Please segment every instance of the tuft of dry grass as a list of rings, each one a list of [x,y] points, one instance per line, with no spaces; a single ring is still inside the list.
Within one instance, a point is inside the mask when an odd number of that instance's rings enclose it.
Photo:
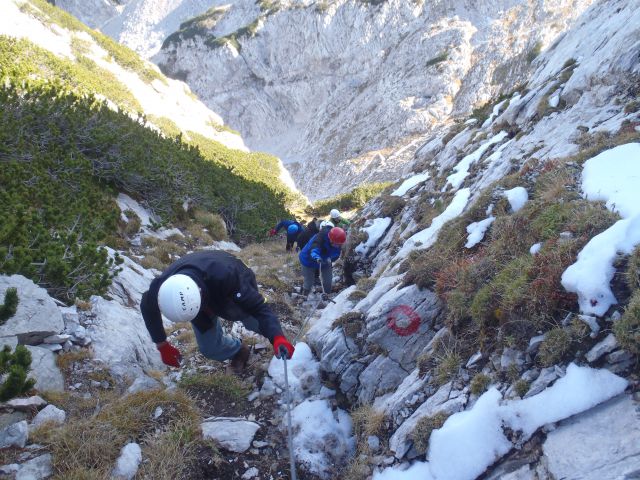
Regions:
[[[428,448],[430,436],[433,431],[442,427],[447,419],[450,415],[446,412],[440,411],[431,416],[426,416],[419,419],[414,429],[408,437],[413,441],[413,445],[416,451],[421,454],[425,454]]]
[[[537,360],[540,365],[544,367],[548,367],[558,363],[562,360],[565,355],[569,352],[571,344],[571,336],[562,328],[558,327],[548,331],[538,351]]]
[[[491,377],[481,373],[477,373],[474,377],[471,382],[470,386],[470,390],[472,394],[476,395],[480,395],[486,391],[491,381]]]
[[[636,355],[640,355],[640,290],[636,290],[624,312],[621,319],[614,324],[614,333],[620,344],[623,348]]]
[[[56,356],[56,364],[66,377],[75,363],[81,362],[87,360],[92,359],[94,355],[92,350],[90,348],[86,348],[75,351],[72,351],[61,353]]]
[[[370,405],[361,405],[351,412],[355,437],[357,438],[366,440],[368,436],[380,435],[383,430],[384,422],[384,414],[381,412],[376,410]]]
[[[217,396],[227,399],[231,402],[239,402],[245,399],[249,392],[248,388],[240,379],[233,375],[229,375],[218,372],[212,373],[197,373],[181,377],[179,384],[180,388],[187,390],[192,389],[211,391],[215,391]]]

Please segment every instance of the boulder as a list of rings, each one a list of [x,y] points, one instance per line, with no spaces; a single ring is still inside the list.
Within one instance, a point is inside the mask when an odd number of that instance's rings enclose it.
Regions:
[[[256,432],[261,427],[257,423],[240,418],[218,417],[211,417],[201,424],[204,439],[212,439],[218,442],[224,448],[233,452],[242,453],[249,449]]]
[[[36,380],[35,388],[39,391],[64,391],[64,379],[61,372],[56,363],[56,355],[48,349],[32,346],[28,346],[29,351],[31,352],[32,358],[31,368],[28,375]]]

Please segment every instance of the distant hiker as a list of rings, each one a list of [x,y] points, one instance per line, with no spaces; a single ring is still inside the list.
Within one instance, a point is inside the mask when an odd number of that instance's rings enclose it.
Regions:
[[[306,296],[311,292],[315,278],[315,273],[320,269],[324,289],[323,293],[328,294],[331,292],[332,284],[332,262],[339,258],[341,251],[341,246],[346,242],[346,235],[343,229],[338,227],[329,228],[325,224],[325,228],[321,228],[319,233],[315,234],[301,251],[299,255],[299,259],[302,267],[303,279],[303,292]]]
[[[181,353],[168,342],[160,313],[173,322],[191,322],[200,352],[207,358],[220,361],[231,359],[230,370],[238,375],[244,369],[250,354],[249,348],[239,340],[225,334],[220,323],[220,318],[232,321],[241,321],[246,328],[265,337],[272,343],[276,356],[280,357],[279,348],[284,345],[290,359],[295,349],[284,335],[278,319],[258,290],[255,275],[242,261],[229,253],[221,251],[203,251],[186,255],[173,263],[158,277],[152,281],[148,290],[143,294],[140,308],[147,328],[160,353],[162,360],[167,366],[180,367]]]
[[[276,227],[270,230],[269,235],[272,236],[276,235],[281,229],[285,229],[286,233],[286,251],[290,251],[292,248],[299,234],[302,232],[303,228],[299,222],[295,220],[281,220],[276,226]]]
[[[313,236],[319,231],[317,223],[317,218],[314,217],[307,225],[297,238],[296,242],[298,250],[302,250]]]
[[[341,215],[338,209],[332,209],[330,212],[330,221],[337,227],[339,227],[346,231],[350,226],[350,221]]]

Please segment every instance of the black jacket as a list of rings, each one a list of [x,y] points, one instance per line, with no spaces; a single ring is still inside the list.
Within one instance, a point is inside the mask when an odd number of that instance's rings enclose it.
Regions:
[[[319,231],[316,222],[310,221],[308,225],[307,225],[302,233],[297,237],[296,242],[299,249],[302,250],[311,238]]]
[[[280,322],[258,290],[256,279],[252,270],[236,257],[224,251],[204,251],[186,255],[169,266],[161,275],[152,281],[148,291],[143,294],[140,308],[147,328],[153,341],[157,343],[164,341],[166,337],[157,300],[158,291],[162,283],[170,276],[177,273],[189,275],[202,290],[203,302],[200,312],[192,322],[202,333],[213,327],[216,315],[231,321],[241,320],[243,316],[251,315],[258,320],[260,333],[272,342],[274,337],[283,334]]]

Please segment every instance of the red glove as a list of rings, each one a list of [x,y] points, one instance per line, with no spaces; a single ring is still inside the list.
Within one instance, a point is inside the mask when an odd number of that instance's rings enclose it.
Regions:
[[[278,335],[274,337],[273,345],[276,357],[281,359],[281,350],[285,349],[287,353],[287,359],[291,359],[295,349],[293,345],[282,335]]]
[[[272,237],[276,235],[277,234],[276,230],[272,228],[268,233],[269,236]]]
[[[176,368],[180,367],[180,363],[182,356],[179,350],[166,341],[156,345],[160,353],[163,363],[169,366],[176,367]]]

